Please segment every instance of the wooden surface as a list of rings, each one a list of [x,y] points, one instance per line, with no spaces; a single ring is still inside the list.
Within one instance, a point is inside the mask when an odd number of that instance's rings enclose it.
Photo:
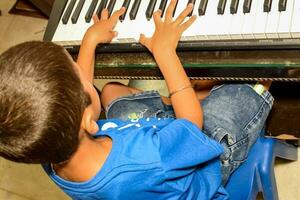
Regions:
[[[11,14],[15,14],[27,16],[42,18],[48,18],[50,15],[50,11],[51,13],[52,6],[55,0],[18,0],[14,5],[9,12]]]
[[[51,12],[52,6],[55,0],[27,0],[29,1],[34,5],[42,12],[48,17],[49,17]]]

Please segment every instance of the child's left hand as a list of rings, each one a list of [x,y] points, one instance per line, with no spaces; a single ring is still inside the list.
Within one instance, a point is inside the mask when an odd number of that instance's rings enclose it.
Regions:
[[[114,12],[111,17],[109,17],[108,10],[104,9],[101,14],[101,19],[99,19],[97,15],[94,15],[93,18],[94,24],[89,28],[85,34],[85,38],[87,38],[91,44],[98,45],[96,44],[103,43],[109,43],[113,38],[117,36],[117,32],[113,30],[119,20],[119,17],[125,12],[125,8],[123,6],[121,9]]]

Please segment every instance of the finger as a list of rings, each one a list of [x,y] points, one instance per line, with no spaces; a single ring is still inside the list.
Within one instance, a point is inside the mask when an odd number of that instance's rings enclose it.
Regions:
[[[177,0],[171,0],[171,1],[166,11],[165,20],[167,22],[168,22],[172,21],[173,13],[174,10],[176,5]]]
[[[162,23],[161,16],[162,11],[160,10],[158,10],[154,12],[153,15],[154,22],[156,27],[160,25]]]
[[[126,9],[127,8],[123,7],[122,8],[114,12],[110,18],[110,21],[111,19],[113,23],[116,24],[118,21],[120,16],[124,14]]]
[[[101,15],[101,19],[104,20],[108,19],[109,13],[108,12],[108,8],[107,10],[106,8],[102,10]]]
[[[196,16],[194,14],[191,18],[190,16],[190,19],[185,22],[180,26],[181,28],[181,32],[184,32],[187,28],[191,26],[194,21],[196,20]]]
[[[140,34],[139,42],[144,46],[148,48],[149,50],[150,44],[150,38],[147,38],[144,34]]]
[[[107,43],[108,43],[112,41],[114,37],[115,38],[118,34],[118,32],[114,31],[110,31],[108,35],[106,36],[104,41],[102,42]]]
[[[99,20],[98,16],[97,15],[93,15],[92,17],[94,24],[98,22]]]
[[[191,3],[189,3],[187,7],[182,11],[175,21],[175,24],[180,25],[185,19],[193,9],[193,4]]]
[[[111,31],[113,37],[112,38],[112,39],[116,37],[117,37],[118,33],[117,31]]]
[[[109,42],[118,35],[118,32],[116,31],[110,31],[110,34],[111,32],[110,38],[108,42]]]

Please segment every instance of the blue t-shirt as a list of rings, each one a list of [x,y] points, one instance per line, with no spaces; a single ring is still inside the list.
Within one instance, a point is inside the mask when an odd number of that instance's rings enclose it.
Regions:
[[[107,136],[111,138],[113,143],[111,151],[103,166],[96,175],[96,176],[85,182],[72,182],[64,180],[55,174],[50,165],[43,166],[52,180],[70,196],[74,199],[94,200],[96,199],[119,200],[135,200],[140,199],[144,200],[175,199],[192,200],[221,199],[228,199],[227,193],[221,184],[221,177],[219,156],[223,151],[222,146],[202,133],[195,125],[188,121],[183,119],[142,119],[136,122],[116,120],[102,120],[98,122],[101,128],[96,137]]]

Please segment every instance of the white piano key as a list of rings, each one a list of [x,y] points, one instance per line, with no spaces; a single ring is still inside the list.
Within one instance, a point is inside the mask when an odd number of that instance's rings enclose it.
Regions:
[[[237,13],[233,14],[232,15],[231,20],[230,29],[229,33],[231,38],[234,39],[242,39],[242,27],[244,20],[243,5],[244,1],[243,0],[239,0],[238,9],[237,8]]]
[[[252,0],[251,9],[250,8],[250,13],[245,13],[244,18],[244,22],[242,28],[242,37],[245,39],[254,39],[253,31],[252,31],[255,25],[255,21],[257,16],[258,8],[258,6],[256,5],[260,4],[263,8],[263,2],[260,0]]]
[[[277,30],[277,32],[280,38],[291,38],[290,30],[292,18],[293,12],[294,0],[288,0],[287,3],[286,7],[286,11],[284,11],[280,12],[279,22]],[[295,0],[298,1],[300,0]]]
[[[76,23],[74,25],[71,20],[67,24],[71,30],[66,33],[65,36],[65,44],[68,45],[80,45],[85,32],[86,32],[86,28],[85,27],[81,25],[81,19],[80,19],[82,16],[82,12],[87,4],[89,3],[87,2],[85,2],[83,6],[78,19]],[[72,16],[76,9],[80,1],[81,0],[77,0],[73,11],[71,15]],[[84,24],[86,23],[85,21]]]
[[[147,21],[147,19],[144,25],[145,26],[147,27],[144,27],[147,32],[146,34],[149,38],[150,37],[154,34],[155,30],[155,25],[154,20],[152,15],[152,19],[151,17],[150,21]],[[154,12],[158,10],[159,8],[160,0],[157,0],[154,10]],[[170,0],[169,0],[167,6],[168,8],[170,1]],[[144,14],[146,10],[147,9],[145,9]]]
[[[255,21],[253,29],[253,34],[256,39],[265,39],[266,37],[265,30],[267,22],[267,18],[268,14],[267,12],[264,12],[264,4],[263,6],[264,1],[263,0],[259,0],[257,5],[257,9]]]
[[[118,37],[116,39],[120,42],[139,42],[139,38],[141,33],[145,34],[147,38],[148,37],[151,37],[155,29],[154,24],[153,17],[149,20],[147,20],[146,16],[146,12],[149,2],[150,1],[142,0],[140,4],[138,12],[135,20],[130,20],[130,18],[129,17],[124,20],[124,22],[120,23],[121,27],[118,27],[118,29],[123,29],[119,31],[125,33],[119,33]],[[160,1],[157,1],[155,5],[154,12],[158,9]],[[133,1],[132,1],[129,9],[131,9],[132,5],[133,5]]]
[[[209,37],[211,34],[215,32],[216,20],[215,15],[216,17],[217,11],[218,0],[211,0],[209,2],[208,0],[206,11],[204,17],[201,18],[202,24],[201,28],[198,33],[197,36],[201,38],[203,40],[211,40],[215,39],[213,37]]]
[[[184,9],[186,9],[186,8],[188,4],[189,0],[179,0],[178,3],[176,11],[174,16],[174,20],[181,14]],[[190,27],[185,31],[184,31],[180,39],[180,41],[187,41],[192,40],[194,39],[190,37],[190,31],[193,29]],[[195,7],[194,5],[193,11],[191,16],[194,15],[199,15],[197,14],[195,13],[197,13],[197,6]],[[186,21],[191,18],[188,15],[185,20]],[[197,2],[195,1],[195,5],[198,5],[196,4]],[[201,2],[199,0],[198,4]],[[194,23],[193,26],[195,25]]]
[[[299,23],[300,17],[300,2],[299,0],[295,0],[294,4],[293,15],[292,19],[290,33],[291,31],[292,38],[300,38],[300,21]]]
[[[279,37],[277,33],[277,29],[279,21],[279,17],[280,13],[278,9],[278,6],[279,0],[273,0],[272,3],[271,10],[268,14],[267,21],[266,29],[265,31],[267,38],[274,39]]]
[[[54,35],[52,39],[53,42],[61,42],[67,40],[66,35],[69,35],[69,32],[73,31],[71,27],[72,25],[70,17],[67,24],[63,24],[62,19],[62,18],[68,7],[71,2],[71,0],[69,0],[67,3],[58,25]],[[75,5],[72,12],[75,10]]]
[[[206,34],[206,38],[207,36],[208,40],[218,40],[219,38],[219,32],[220,18],[218,15],[217,7],[218,7],[219,0],[212,0],[208,2],[207,9],[207,16],[206,20],[209,20],[207,25],[205,29],[207,29]]]
[[[122,23],[124,23],[124,31],[128,32],[127,33],[125,36],[127,39],[128,37],[128,42],[136,42],[136,39],[139,31],[136,31],[136,27],[134,25],[133,20],[131,20],[129,14],[130,16],[130,12],[132,8],[134,1],[135,0],[131,0],[130,3],[130,4],[127,11],[125,19]],[[139,30],[138,28],[137,30]]]
[[[70,33],[68,37],[69,42],[70,40],[70,45],[74,42],[80,44],[83,37],[86,31],[93,23],[92,19],[88,24],[85,20],[85,16],[87,12],[92,1],[93,0],[85,0],[84,4],[81,11],[77,21],[72,27],[72,31]]]
[[[151,36],[153,29],[153,25],[149,24],[152,23],[146,19],[146,14],[145,16],[146,11],[149,1],[142,0],[139,7],[135,20],[130,20],[131,27],[132,33],[132,38],[134,38],[137,43],[139,40],[140,34],[142,33],[148,36],[149,37]],[[150,31],[151,33],[149,33]]]
[[[230,28],[229,28],[231,23],[232,15],[231,13],[230,15],[230,0],[227,0],[225,7],[225,10],[223,15],[217,15],[218,19],[217,18],[218,24],[218,30],[219,38],[222,39],[228,40],[231,39],[230,34],[229,35]]]
[[[118,36],[113,40],[116,41],[116,40],[120,42],[126,42],[126,41],[128,37],[129,39],[131,30],[129,21],[130,21],[129,15],[129,11],[127,9],[125,20],[121,22],[122,21],[118,20],[117,24],[114,30],[118,32]],[[117,0],[114,7],[113,12],[113,13],[118,10],[121,9],[124,2],[124,0]],[[131,2],[130,2],[130,5],[133,3]],[[130,6],[129,10],[132,7]]]
[[[202,18],[205,16],[199,16],[198,13],[198,7],[200,3],[201,0],[196,0],[194,6],[192,15],[196,15],[197,16],[195,21],[194,22],[183,34],[184,37],[186,38],[190,38],[190,40],[196,40],[196,36],[198,33],[202,28]]]

